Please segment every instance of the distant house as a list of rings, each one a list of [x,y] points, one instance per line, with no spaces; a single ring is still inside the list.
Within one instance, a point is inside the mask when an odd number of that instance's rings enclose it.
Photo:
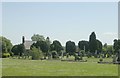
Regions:
[[[24,35],[22,38],[22,42],[24,45],[26,50],[29,50],[31,45],[37,41],[25,40],[25,39]]]

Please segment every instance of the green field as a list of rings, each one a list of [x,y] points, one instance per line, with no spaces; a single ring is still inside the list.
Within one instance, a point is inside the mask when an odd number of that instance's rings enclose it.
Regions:
[[[118,66],[113,64],[99,64],[97,63],[98,59],[93,58],[89,58],[88,61],[89,62],[72,62],[56,60],[28,60],[18,59],[6,58],[2,60],[2,75],[5,76],[117,76],[118,74]],[[106,61],[110,61],[112,59],[106,59]]]

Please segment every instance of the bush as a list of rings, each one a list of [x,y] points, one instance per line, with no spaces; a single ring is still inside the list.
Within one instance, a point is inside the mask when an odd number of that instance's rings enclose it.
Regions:
[[[2,56],[2,58],[5,58],[10,57],[10,53],[3,53]]]
[[[38,60],[42,58],[43,56],[42,51],[37,48],[33,47],[31,51],[32,60]]]
[[[93,56],[92,55],[89,51],[87,54],[88,59],[89,58]]]
[[[101,58],[98,60],[101,62],[104,60]]]

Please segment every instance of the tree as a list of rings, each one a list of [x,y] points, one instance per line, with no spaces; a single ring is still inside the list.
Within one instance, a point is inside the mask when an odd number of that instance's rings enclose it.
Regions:
[[[35,47],[32,47],[31,49],[31,53],[30,51],[32,58],[32,60],[37,60],[42,59],[42,57],[43,55],[41,50]]]
[[[48,51],[49,49],[48,45],[46,41],[37,41],[37,42],[32,44],[31,46],[32,47],[30,48],[35,47],[39,49],[43,52],[45,60],[47,55],[48,55]]]
[[[12,44],[10,40],[2,36],[0,36],[0,48],[1,48],[3,53],[6,52],[11,52]]]
[[[98,53],[101,53],[102,51],[102,42],[99,40],[97,40],[97,49]]]
[[[76,47],[75,43],[71,41],[67,41],[66,44],[66,52],[69,53],[70,57],[72,54],[73,56],[76,51]]]
[[[113,46],[115,54],[117,54],[118,58],[117,59],[118,62],[120,62],[120,39],[117,40],[116,38],[114,41],[114,45]]]
[[[54,40],[52,44],[50,46],[50,50],[53,51],[55,50],[60,56],[61,54],[61,50],[63,50],[63,48],[60,42],[56,40]]]
[[[14,45],[11,50],[14,54],[14,55],[18,55],[19,54],[18,49],[18,45]]]
[[[119,47],[118,40],[116,39],[115,38],[113,46],[114,50],[115,55],[116,54],[120,48]]]
[[[89,45],[90,51],[94,56],[96,49],[97,51],[97,42],[95,32],[92,32],[89,38]]]
[[[2,36],[0,36],[0,41],[3,41],[1,42],[0,43],[2,43],[2,46],[1,44],[2,48],[2,52],[11,52],[12,44],[10,40]]]
[[[21,54],[25,52],[25,48],[24,44],[17,44],[19,45],[14,45],[11,50],[14,54],[14,55],[18,55],[22,56],[23,55]]]
[[[89,42],[87,41],[79,41],[78,46],[80,50],[85,50],[85,52],[89,51]]]
[[[35,34],[31,37],[32,41],[45,41],[45,39],[43,35]]]

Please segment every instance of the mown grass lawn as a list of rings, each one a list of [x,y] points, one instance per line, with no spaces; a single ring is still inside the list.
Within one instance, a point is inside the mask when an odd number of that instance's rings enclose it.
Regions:
[[[98,64],[96,61],[99,59],[88,59],[88,62],[71,62],[55,60],[41,60],[43,61],[39,60],[31,60],[15,59],[6,58],[2,60],[2,75],[5,76],[117,76],[118,74],[118,66],[113,64]]]

